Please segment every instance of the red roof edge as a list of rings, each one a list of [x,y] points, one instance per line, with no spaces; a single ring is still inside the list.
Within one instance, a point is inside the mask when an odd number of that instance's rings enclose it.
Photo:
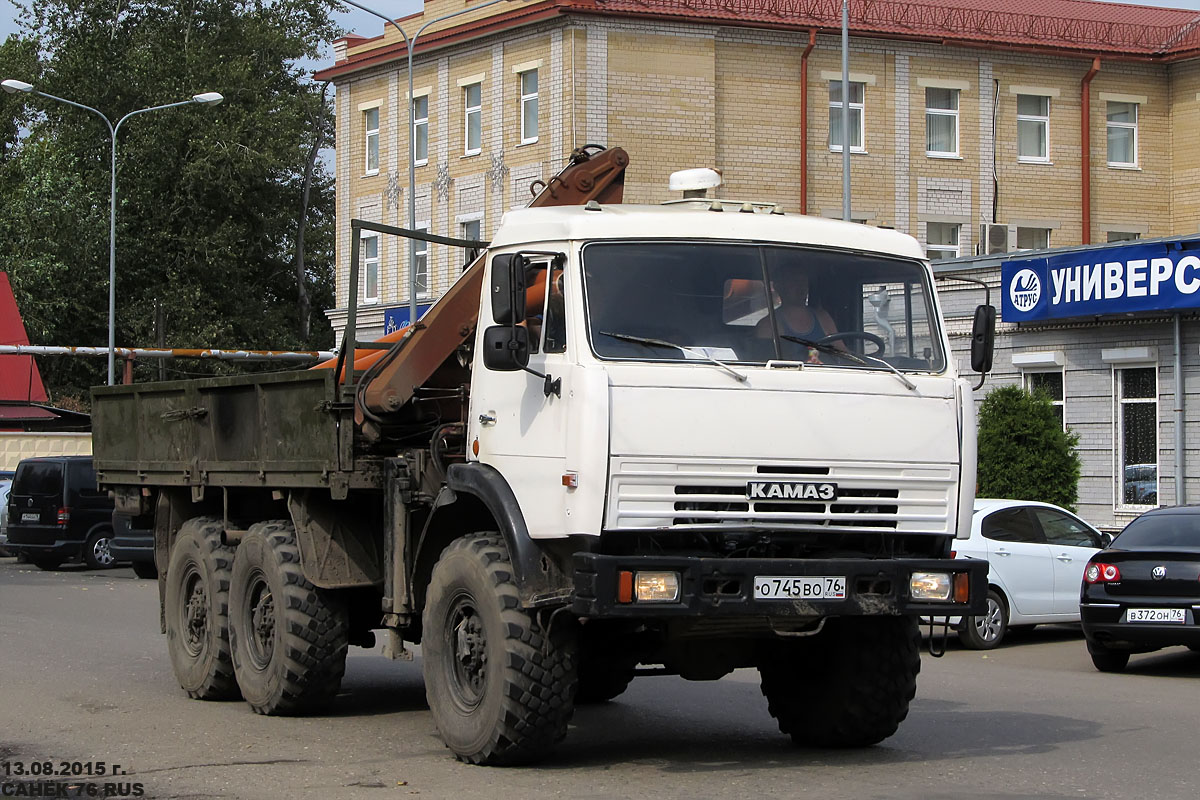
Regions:
[[[33,356],[15,355],[0,355],[0,401],[13,401],[29,403],[48,402],[48,397]],[[0,344],[11,345],[28,345],[29,341],[7,274],[0,271]]]

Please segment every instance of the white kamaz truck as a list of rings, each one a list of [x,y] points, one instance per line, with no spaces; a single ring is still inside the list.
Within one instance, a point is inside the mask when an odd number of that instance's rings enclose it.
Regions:
[[[918,618],[981,613],[987,564],[950,558],[955,534],[968,534],[975,481],[975,436],[971,389],[950,358],[929,266],[916,240],[892,231],[786,213],[772,205],[694,198],[655,207],[620,204],[623,150],[591,155],[581,150],[527,209],[506,213],[488,249],[418,324],[379,344],[355,342],[353,306],[340,360],[326,369],[94,389],[95,464],[119,508],[155,530],[164,629],[174,671],[184,691],[201,700],[242,696],[260,714],[297,714],[332,701],[343,675],[348,644],[372,646],[379,631],[392,657],[411,657],[407,644],[419,642],[428,699],[440,735],[460,760],[510,765],[540,759],[565,735],[575,704],[613,699],[641,672],[712,681],[740,668],[757,668],[771,714],[794,741],[807,746],[864,747],[890,736],[906,716],[920,666]],[[976,368],[990,361],[989,307],[977,313]],[[357,221],[351,227],[451,242],[455,241]]]

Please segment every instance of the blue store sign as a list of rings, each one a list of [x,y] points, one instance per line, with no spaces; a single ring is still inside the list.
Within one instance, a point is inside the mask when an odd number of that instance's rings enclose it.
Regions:
[[[408,325],[410,308],[407,304],[403,306],[385,309],[384,314],[384,334],[390,334]],[[422,317],[432,304],[418,304],[418,320]]]
[[[1123,313],[1191,309],[1200,308],[1200,244],[1200,240],[1133,244],[1002,262],[1002,300],[1001,319],[1007,323]]]

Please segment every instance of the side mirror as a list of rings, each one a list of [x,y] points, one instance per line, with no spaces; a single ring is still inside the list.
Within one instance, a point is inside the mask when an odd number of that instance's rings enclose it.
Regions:
[[[1109,533],[1105,532],[1101,532],[1100,535],[1101,548],[1108,548],[1112,543],[1114,537]]]
[[[524,320],[526,316],[526,259],[519,254],[503,254],[494,257],[492,262],[491,303],[493,320],[500,325],[514,325]]]
[[[995,307],[990,305],[981,305],[976,308],[973,324],[971,348],[971,364],[972,370],[984,374],[990,372],[992,368],[994,347],[996,312]]]
[[[497,371],[518,371],[527,368],[530,353],[528,329],[520,326],[499,325],[486,328],[484,332],[483,361],[486,368]]]

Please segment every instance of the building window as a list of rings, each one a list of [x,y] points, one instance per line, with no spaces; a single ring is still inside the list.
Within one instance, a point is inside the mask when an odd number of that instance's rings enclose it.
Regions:
[[[365,174],[370,175],[377,175],[379,170],[379,107],[364,110],[365,148]]]
[[[430,296],[430,279],[428,263],[428,242],[420,239],[411,239],[414,250],[414,264],[415,286],[417,297],[424,298]],[[428,233],[429,229],[427,225],[417,228],[418,232]]]
[[[1158,506],[1158,454],[1157,431],[1158,412],[1156,368],[1152,367],[1116,368],[1114,374],[1117,401],[1116,434],[1118,445],[1117,495],[1122,506]]]
[[[414,99],[412,112],[413,118],[413,144],[415,165],[426,165],[428,161],[428,96],[421,96]]]
[[[538,71],[534,69],[519,74],[521,95],[520,102],[521,128],[521,144],[535,143],[538,139]]]
[[[479,242],[481,234],[481,220],[476,219],[460,222],[460,238]],[[478,257],[479,251],[473,248],[465,249],[463,268],[464,270]]]
[[[926,87],[927,156],[957,157],[959,149],[958,116],[959,100],[959,89]]]
[[[1049,248],[1051,229],[1047,228],[1039,228],[1017,227],[1017,249],[1024,250],[1036,250]]]
[[[847,111],[850,122],[850,147],[852,152],[865,152],[864,115],[865,84],[861,82],[849,82],[849,102]],[[842,120],[842,81],[832,80],[829,87],[830,107],[830,137],[829,146],[832,151],[841,152],[843,143]]]
[[[379,298],[380,269],[379,246],[379,237],[375,235],[362,237],[363,281],[363,301],[369,303],[378,302]]]
[[[1034,372],[1024,372],[1025,389],[1031,393],[1041,392],[1049,398],[1055,410],[1056,414],[1065,431],[1065,404],[1064,375],[1062,370]]]
[[[481,92],[482,84],[476,83],[464,86],[465,128],[465,155],[474,155],[481,153]]]
[[[1127,231],[1107,231],[1107,242],[1111,243],[1123,241],[1132,241],[1140,239],[1140,233]]]
[[[1137,137],[1138,103],[1108,101],[1107,106],[1107,161],[1110,166],[1127,167],[1137,167]]]
[[[927,257],[932,261],[959,257],[959,242],[961,225],[956,223],[932,223],[927,223],[927,244],[926,249]]]
[[[1019,161],[1049,162],[1048,143],[1049,113],[1050,97],[1031,95],[1017,95],[1017,123],[1018,155]]]

